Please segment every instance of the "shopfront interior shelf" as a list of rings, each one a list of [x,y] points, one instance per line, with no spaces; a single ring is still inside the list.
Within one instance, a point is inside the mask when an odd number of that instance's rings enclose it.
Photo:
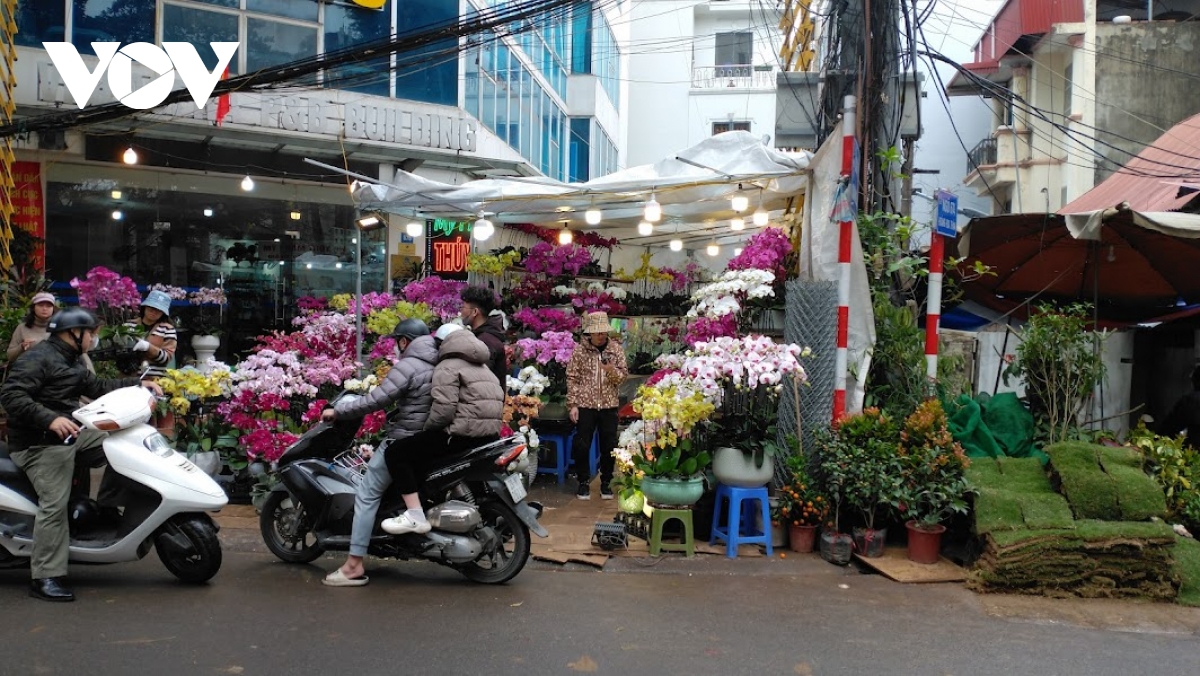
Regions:
[[[633,284],[633,280],[626,280],[608,276],[586,275],[562,275],[577,280],[600,281],[608,283]],[[508,266],[505,270],[509,272],[528,274],[527,268],[516,266]]]

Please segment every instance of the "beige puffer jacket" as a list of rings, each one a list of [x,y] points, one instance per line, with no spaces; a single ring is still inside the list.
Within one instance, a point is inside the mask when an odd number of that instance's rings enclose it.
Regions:
[[[443,430],[450,435],[464,437],[491,437],[499,434],[502,424],[504,393],[492,372],[488,368],[489,351],[486,345],[470,332],[465,330],[452,333],[441,343],[432,382],[432,405],[424,430]]]

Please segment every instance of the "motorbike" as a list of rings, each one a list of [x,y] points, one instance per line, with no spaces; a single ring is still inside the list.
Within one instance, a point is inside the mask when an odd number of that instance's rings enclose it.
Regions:
[[[110,470],[119,474],[125,510],[105,519],[99,505],[85,494],[73,494],[67,511],[70,530],[69,561],[78,563],[105,564],[141,560],[153,546],[166,569],[185,583],[204,583],[217,574],[223,561],[217,526],[207,512],[221,509],[229,501],[223,489],[184,455],[174,451],[169,441],[148,424],[155,399],[144,387],[134,386],[115,390],[74,411],[71,415],[87,428],[108,433],[101,444]],[[32,553],[37,495],[30,481],[9,456],[7,446],[0,443],[0,566],[24,565]]]
[[[461,453],[431,457],[417,469],[421,499],[432,528],[428,533],[392,535],[381,530],[379,522],[406,509],[394,484],[383,496],[368,548],[372,556],[405,560],[427,560],[454,569],[472,581],[488,584],[501,584],[514,578],[524,567],[531,552],[531,531],[543,538],[549,534],[538,522],[543,506],[527,500],[523,474],[529,453],[518,436],[471,448]],[[280,559],[290,563],[309,563],[328,551],[348,551],[356,492],[366,469],[366,460],[352,447],[359,420],[338,420],[333,423],[318,423],[287,448],[277,462],[277,484],[269,494],[260,513],[260,529],[267,548]]]

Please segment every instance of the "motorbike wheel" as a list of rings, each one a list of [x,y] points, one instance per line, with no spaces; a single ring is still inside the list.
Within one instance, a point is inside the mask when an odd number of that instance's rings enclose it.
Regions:
[[[284,562],[302,564],[311,562],[323,554],[323,550],[317,543],[314,535],[306,530],[304,524],[304,507],[289,494],[283,491],[272,491],[268,497],[260,513],[260,530],[267,548],[276,556]]]
[[[480,559],[464,565],[461,569],[463,575],[473,581],[485,584],[501,584],[513,579],[524,567],[530,554],[531,548],[530,536],[528,528],[508,505],[493,499],[478,506],[484,525],[492,527],[499,539],[499,546],[496,551],[484,554]]]
[[[160,534],[155,543],[156,551],[161,561],[168,571],[184,582],[194,584],[205,583],[217,574],[222,564],[222,552],[215,525],[207,515],[193,515],[174,516],[168,523],[168,527]],[[178,536],[186,539],[187,547],[181,547]]]

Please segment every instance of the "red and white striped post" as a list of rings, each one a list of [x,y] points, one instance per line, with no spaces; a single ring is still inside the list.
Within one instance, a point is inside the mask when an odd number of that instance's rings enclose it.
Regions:
[[[835,423],[844,416],[846,409],[846,389],[848,366],[849,305],[851,278],[851,246],[854,229],[854,216],[840,222],[839,245],[839,270],[835,378],[832,418]],[[852,174],[854,170],[856,112],[856,96],[844,97],[843,128],[842,175],[847,179],[846,191],[855,184]],[[851,203],[856,203],[855,196],[851,195]]]
[[[939,346],[939,327],[941,307],[943,276],[944,248],[944,237],[935,230],[931,233],[927,303],[926,336],[925,350],[927,370],[927,376],[931,382],[936,381],[937,377],[938,352]]]

